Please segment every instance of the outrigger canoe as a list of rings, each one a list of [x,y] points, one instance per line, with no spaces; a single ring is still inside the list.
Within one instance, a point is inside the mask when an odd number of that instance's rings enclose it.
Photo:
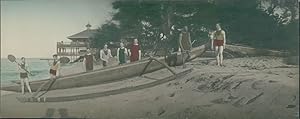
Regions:
[[[102,69],[94,70],[89,72],[79,73],[61,77],[57,79],[53,85],[50,90],[63,89],[71,88],[82,87],[104,83],[107,83],[117,81],[136,76],[140,75],[142,73],[147,73],[155,71],[164,68],[164,66],[157,62],[151,62],[148,66],[146,70],[144,72],[143,70],[148,63],[149,61],[148,59],[144,59],[139,61],[121,65],[108,67]],[[183,63],[183,62],[182,58],[187,59],[187,61],[194,59],[204,53],[207,48],[208,48],[207,45],[202,45],[200,46],[192,49],[189,58],[187,58],[188,56],[184,53],[177,53],[177,60],[176,64],[179,65]],[[30,83],[31,89],[32,91],[36,91],[39,87],[50,80],[51,79],[42,79],[44,80],[31,81]],[[19,85],[11,85],[9,86],[5,86],[1,87],[1,90],[20,92],[21,90]],[[157,57],[155,58],[161,62],[166,62],[164,57]],[[45,85],[45,87],[48,87],[49,83],[48,85]],[[46,89],[41,89],[44,90]]]
[[[107,83],[117,81],[136,76],[140,75],[145,67],[149,61],[147,58],[142,60],[122,65],[108,67],[101,69],[96,70],[89,72],[74,74],[58,78],[50,90],[71,88],[82,87],[104,83]],[[242,56],[287,56],[288,54],[287,52],[283,52],[279,51],[264,49],[258,49],[245,46],[231,45],[226,45],[225,51],[236,57]],[[201,56],[206,50],[210,48],[210,44],[206,44],[192,49],[190,58],[187,61],[193,60],[197,57]],[[164,68],[164,66],[157,62],[152,62],[144,73],[148,73]],[[44,83],[49,81],[49,79],[45,79],[43,80],[31,81],[30,84],[32,90],[35,91]],[[19,85],[11,85],[9,86],[5,86],[1,87],[1,90],[20,92],[21,90]],[[182,64],[182,58],[187,59],[187,54],[183,58],[181,53],[177,53],[177,60],[176,65]],[[155,57],[161,62],[166,62],[164,57]],[[45,87],[49,87],[46,84]]]

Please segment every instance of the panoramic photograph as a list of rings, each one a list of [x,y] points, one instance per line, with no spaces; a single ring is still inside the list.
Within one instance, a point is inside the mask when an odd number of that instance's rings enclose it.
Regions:
[[[1,0],[1,43],[0,118],[32,118],[107,119],[299,119],[299,0]]]

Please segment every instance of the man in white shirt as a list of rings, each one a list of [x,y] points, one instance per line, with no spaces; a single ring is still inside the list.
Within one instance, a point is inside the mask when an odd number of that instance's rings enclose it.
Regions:
[[[112,57],[111,52],[111,50],[106,47],[109,47],[105,44],[103,49],[100,50],[100,58],[103,62],[103,67],[106,67],[108,63],[110,57],[111,58]]]

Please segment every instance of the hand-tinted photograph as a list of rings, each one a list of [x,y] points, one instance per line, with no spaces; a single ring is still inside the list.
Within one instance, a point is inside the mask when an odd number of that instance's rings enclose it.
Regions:
[[[0,118],[56,118],[85,119],[299,119],[299,0],[1,0],[1,59]]]

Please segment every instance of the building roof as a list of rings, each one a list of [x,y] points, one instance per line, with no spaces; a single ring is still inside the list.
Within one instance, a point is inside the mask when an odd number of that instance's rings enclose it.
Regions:
[[[80,32],[76,34],[72,35],[68,37],[67,38],[71,40],[82,39],[87,39],[93,37],[94,35],[97,31],[97,29],[87,29],[85,30]]]

